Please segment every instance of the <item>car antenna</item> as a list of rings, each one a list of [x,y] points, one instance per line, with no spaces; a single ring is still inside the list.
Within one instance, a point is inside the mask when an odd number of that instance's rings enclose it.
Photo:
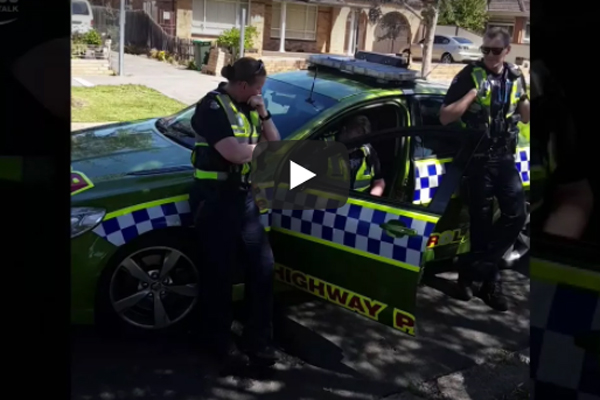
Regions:
[[[315,102],[313,98],[312,98],[314,90],[315,84],[317,78],[318,72],[318,66],[315,66],[315,70],[312,84],[309,96],[306,100],[309,103],[313,105],[314,105]]]

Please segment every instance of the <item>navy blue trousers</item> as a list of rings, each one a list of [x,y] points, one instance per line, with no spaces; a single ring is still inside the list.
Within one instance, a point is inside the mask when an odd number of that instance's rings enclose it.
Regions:
[[[214,352],[225,352],[231,344],[232,304],[232,288],[235,270],[242,264],[244,269],[245,285],[244,307],[246,319],[242,341],[249,350],[258,349],[271,343],[272,336],[273,292],[273,281],[274,259],[267,235],[260,220],[260,213],[249,190],[226,186],[222,182],[206,181],[196,181],[193,185],[190,198],[199,248],[199,260],[202,279],[201,284],[201,305],[203,338]]]
[[[522,181],[516,167],[514,158],[510,153],[485,160],[474,160],[469,170],[468,184],[469,188],[469,201],[471,256],[474,262],[468,264],[465,271],[468,278],[478,281],[498,281],[498,263],[506,252],[516,240],[526,221],[526,201]],[[494,196],[497,200],[501,214],[499,219],[493,224],[493,205]]]

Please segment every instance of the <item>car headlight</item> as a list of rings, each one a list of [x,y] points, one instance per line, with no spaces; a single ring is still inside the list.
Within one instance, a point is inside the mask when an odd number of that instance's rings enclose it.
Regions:
[[[71,238],[74,238],[88,231],[93,229],[102,221],[106,214],[105,209],[86,207],[71,207]]]

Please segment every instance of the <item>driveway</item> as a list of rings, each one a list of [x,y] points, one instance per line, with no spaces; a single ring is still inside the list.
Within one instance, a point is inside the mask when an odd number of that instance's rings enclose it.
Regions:
[[[125,53],[124,64],[124,76],[96,76],[76,77],[72,78],[72,86],[82,86],[81,81],[95,85],[112,85],[135,84],[147,86],[160,92],[187,105],[194,104],[208,92],[215,89],[219,82],[225,81],[223,78],[202,74],[198,71],[188,70],[180,66],[175,66],[165,62],[161,62],[142,56],[136,56]],[[118,68],[118,54],[113,52],[113,65]]]
[[[413,338],[351,312],[295,292],[286,295],[277,302],[281,305],[276,332],[279,344],[287,354],[271,373],[260,376],[216,378],[206,374],[208,366],[198,349],[193,335],[176,336],[169,339],[100,340],[91,330],[82,329],[75,333],[72,348],[72,398],[76,400],[152,398],[199,400],[211,399],[220,400],[297,400],[380,399],[394,393],[405,391],[417,382],[429,380],[456,371],[465,369],[501,351],[514,351],[527,348],[529,340],[529,278],[525,275],[528,263],[524,263],[523,272],[503,271],[506,292],[512,303],[512,309],[506,313],[493,312],[478,299],[467,302],[458,301],[444,294],[452,286],[443,277],[421,288],[418,300],[418,338]]]

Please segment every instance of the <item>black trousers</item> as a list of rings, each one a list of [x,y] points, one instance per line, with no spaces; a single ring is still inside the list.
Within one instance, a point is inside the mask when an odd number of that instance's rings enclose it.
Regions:
[[[468,280],[494,282],[498,280],[498,263],[509,248],[516,240],[526,221],[526,199],[521,179],[512,153],[484,159],[474,159],[470,168],[468,180],[471,250],[470,262],[466,264],[463,274]],[[493,225],[493,212],[494,196],[497,200],[501,214],[499,219]]]
[[[257,349],[270,344],[272,338],[273,282],[274,259],[267,235],[260,221],[259,211],[250,192],[239,188],[232,188],[220,182],[198,180],[192,185],[190,200],[194,211],[194,222],[199,248],[199,259],[202,277],[201,296],[203,339],[210,349],[218,353],[225,352],[231,344],[232,304],[232,288],[235,270],[242,262],[245,274],[245,293],[244,304],[246,320],[242,341],[249,350]]]

